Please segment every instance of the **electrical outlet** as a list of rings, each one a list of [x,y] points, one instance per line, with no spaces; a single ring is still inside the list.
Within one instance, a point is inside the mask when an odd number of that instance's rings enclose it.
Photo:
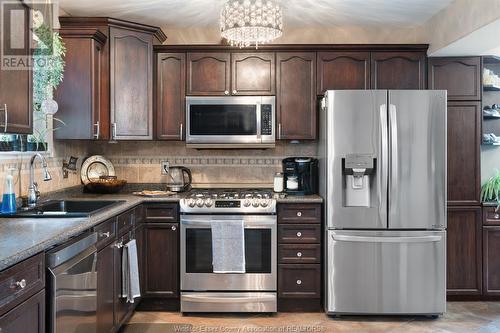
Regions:
[[[161,161],[161,173],[162,175],[166,175],[168,174],[170,165],[169,166],[169,161]]]

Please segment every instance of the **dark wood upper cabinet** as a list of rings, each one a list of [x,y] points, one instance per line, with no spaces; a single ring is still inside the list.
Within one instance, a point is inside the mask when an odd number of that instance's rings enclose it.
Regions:
[[[454,57],[442,58],[438,58],[429,58],[429,68],[428,72],[429,84],[429,89],[448,90],[448,100],[459,100],[477,101],[481,100],[481,57]]]
[[[231,71],[232,75],[231,94],[234,95],[275,95],[275,53],[232,53],[231,58]]]
[[[210,53],[211,52],[195,53],[191,52],[187,54],[187,95],[230,95],[230,69],[231,65],[230,52]]]
[[[110,97],[111,101],[110,106],[111,110],[112,138],[118,140],[148,140],[153,138],[152,79],[152,53],[153,39],[152,35],[131,30],[111,27],[110,32],[110,49],[112,50],[110,58],[110,84],[111,90]]]
[[[312,52],[279,52],[276,54],[277,72],[277,99],[278,139],[289,140],[313,140],[317,138],[316,80],[316,53]]]
[[[20,68],[16,67],[12,69],[0,68],[0,132],[7,133],[28,134],[32,134],[32,70],[28,68]],[[2,59],[3,62],[9,64],[10,55],[16,58],[20,57],[26,61],[31,55],[30,49],[31,45],[30,12],[28,6],[19,1],[15,2],[2,3],[3,9],[2,25],[7,29],[2,35],[3,50]],[[19,12],[24,11],[24,20],[10,21],[10,10],[15,10]],[[11,43],[10,36],[15,34],[23,43],[23,47],[14,49],[10,47]],[[24,32],[23,36],[19,37],[19,33],[15,32]],[[14,63],[18,63],[20,61],[15,59]],[[16,30],[11,33],[10,29]]]
[[[481,106],[480,102],[448,102],[447,139],[447,199],[449,203],[456,205],[480,205],[480,154],[481,132]]]
[[[80,86],[85,86],[83,80],[94,78],[94,83],[89,81],[82,90],[86,94],[72,100],[67,98],[63,109],[59,111],[64,113],[71,109],[75,112],[82,110],[84,105],[86,110],[92,105],[95,119],[97,107],[93,104],[99,102],[99,129],[96,122],[89,122],[90,116],[80,117],[67,123],[66,135],[56,134],[59,139],[72,139],[73,133],[94,134],[99,130],[99,139],[106,140],[148,140],[153,138],[153,45],[164,41],[166,37],[159,28],[127,21],[104,17],[74,17],[60,17],[61,26],[63,31],[74,31],[76,39],[79,33],[81,38],[88,38],[88,34],[83,34],[86,30],[91,29],[97,30],[105,36],[105,42],[100,52],[100,62],[95,61],[91,63],[93,56],[90,51],[78,54],[85,59],[71,60],[85,65],[88,72],[82,72],[82,78],[74,76]],[[82,44],[77,42],[76,50],[66,50],[76,55]],[[88,95],[88,91],[94,91],[94,95],[88,96],[89,100],[83,101],[84,96]],[[91,72],[97,71],[96,67],[100,68],[99,78]],[[91,130],[87,124],[92,124]],[[71,116],[72,120],[77,117]],[[69,81],[65,84],[71,85]],[[73,42],[70,47],[74,47]]]
[[[426,56],[424,52],[373,52],[371,55],[371,89],[425,89],[426,85],[425,72],[426,62]]]
[[[157,103],[156,112],[156,138],[162,140],[183,140],[184,135],[185,111],[186,62],[186,55],[183,53],[159,53],[157,59],[157,86],[156,99]]]
[[[179,298],[179,225],[176,223],[158,223],[154,224],[146,224],[144,231],[145,260],[144,289],[144,297],[175,298]]]
[[[100,94],[101,86],[101,66],[102,49],[107,37],[96,28],[86,29],[61,29],[59,32],[64,41],[66,47],[64,79],[55,92],[54,99],[59,103],[59,110],[56,116],[67,125],[57,125],[58,129],[54,134],[56,139],[79,139],[83,140],[104,138],[105,127],[110,125],[106,122],[109,117],[101,114]]]
[[[480,295],[482,291],[482,258],[481,239],[482,235],[481,216],[481,207],[448,207],[447,234],[447,291],[448,295]]]
[[[317,94],[321,95],[327,90],[354,89],[370,89],[370,52],[319,52],[317,56]]]

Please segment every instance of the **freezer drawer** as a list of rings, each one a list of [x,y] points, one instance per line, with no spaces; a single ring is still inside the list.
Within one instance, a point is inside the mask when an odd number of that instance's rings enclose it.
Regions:
[[[445,312],[446,303],[445,282],[446,231],[339,231],[329,230],[328,235],[328,270],[326,311],[331,314],[440,314]]]

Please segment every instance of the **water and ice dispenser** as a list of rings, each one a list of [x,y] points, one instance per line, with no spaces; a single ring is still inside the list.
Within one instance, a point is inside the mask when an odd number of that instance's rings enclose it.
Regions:
[[[371,180],[375,173],[375,166],[376,160],[372,155],[366,154],[350,154],[342,159],[343,167],[343,176],[345,177],[344,198],[345,199],[344,204],[347,207],[371,207]]]

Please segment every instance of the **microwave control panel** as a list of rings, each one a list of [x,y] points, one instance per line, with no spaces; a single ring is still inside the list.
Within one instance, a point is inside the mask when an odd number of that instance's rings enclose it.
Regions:
[[[272,105],[270,104],[262,104],[261,107],[261,135],[272,135],[272,125],[273,121],[272,116]]]

